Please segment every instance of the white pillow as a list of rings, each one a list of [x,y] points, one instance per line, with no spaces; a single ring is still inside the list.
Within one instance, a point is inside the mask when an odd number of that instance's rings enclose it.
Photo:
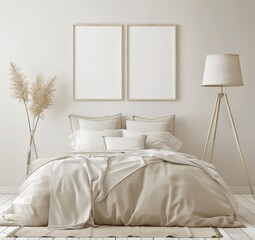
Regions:
[[[142,136],[128,137],[104,137],[104,139],[107,150],[112,150],[129,149],[144,149],[145,147],[145,145],[146,135],[140,135]]]
[[[117,120],[116,119],[114,120],[95,121],[94,121],[83,119],[79,119],[79,123],[80,129],[95,130],[100,130],[98,131],[112,129],[116,129]]]
[[[74,133],[69,136],[69,140],[71,145],[72,150],[81,151],[106,150],[105,142],[104,141],[103,136],[117,137],[121,137],[122,133],[121,134],[121,130],[111,130],[97,131],[82,129],[80,129]]]
[[[116,127],[116,129],[121,129],[121,118],[122,114],[120,113],[118,114],[113,115],[98,117],[92,117],[76,115],[73,114],[69,115],[69,118],[72,132],[78,131],[80,127],[79,124],[79,119],[83,119],[92,121],[96,121],[113,120],[117,120]]]
[[[146,132],[141,132],[126,130],[122,130],[122,136],[125,137],[129,137],[143,135],[147,135],[147,137],[145,143],[145,148],[148,149],[166,149],[170,148],[174,150],[175,151],[179,151],[182,145],[182,142],[170,133],[168,131],[156,132],[150,132],[144,131]]]
[[[167,131],[168,129],[168,122],[164,121],[162,122],[149,122],[131,121],[127,120],[126,123],[126,127],[128,130],[137,131]]]
[[[174,133],[175,120],[175,116],[174,114],[172,115],[166,116],[155,118],[149,118],[133,115],[133,119],[134,121],[153,122],[168,122],[168,131],[172,133],[173,135]]]

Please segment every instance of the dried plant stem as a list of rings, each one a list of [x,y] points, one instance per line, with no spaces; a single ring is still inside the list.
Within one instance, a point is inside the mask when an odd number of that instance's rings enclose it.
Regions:
[[[37,128],[40,117],[41,116],[38,116],[36,122],[35,126],[33,132],[34,130],[34,134]],[[36,158],[38,158],[36,144],[35,146],[35,141],[34,143],[34,147]],[[33,137],[33,142],[34,140],[34,135]]]
[[[23,101],[25,106],[26,114],[28,122],[29,130],[31,135],[32,128],[31,127],[31,123],[29,115],[27,103],[26,102],[24,98]]]
[[[36,131],[40,117],[42,115],[39,115],[36,120],[34,127],[34,133]]]
[[[32,147],[34,148],[35,152],[36,159],[38,157],[37,150],[34,139],[34,136],[36,129],[37,128],[40,117],[39,116],[35,118],[34,116],[33,121],[32,127],[31,125],[29,115],[28,116],[29,121],[30,135],[29,149],[27,165],[28,166],[32,163],[30,162],[31,158],[31,153]],[[29,171],[29,169],[26,170]],[[27,107],[26,110],[27,112]],[[27,173],[28,175],[28,172]]]
[[[38,155],[37,149],[35,144],[34,135],[35,130],[33,131],[32,129],[31,122],[28,110],[28,107],[26,102],[24,98],[23,101],[25,108],[27,119],[29,128],[30,136],[30,141],[29,146],[31,150],[32,146],[33,143],[33,147],[35,151],[35,155],[37,159]]]

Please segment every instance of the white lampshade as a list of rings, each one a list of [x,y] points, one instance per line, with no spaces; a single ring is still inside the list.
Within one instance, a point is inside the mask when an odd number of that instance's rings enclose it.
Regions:
[[[206,60],[203,79],[202,86],[242,86],[243,84],[240,65],[239,59],[239,55],[235,54],[210,54],[212,55],[207,55]]]

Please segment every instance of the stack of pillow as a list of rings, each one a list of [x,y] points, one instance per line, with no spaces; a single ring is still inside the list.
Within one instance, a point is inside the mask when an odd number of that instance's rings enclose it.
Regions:
[[[172,115],[164,117],[151,119],[137,116],[133,116],[133,121],[127,120],[126,123],[126,129],[121,129],[121,114],[116,114],[114,115],[96,118],[74,115],[70,115],[70,121],[73,134],[69,136],[72,149],[76,151],[122,150],[141,149],[166,149],[176,151],[178,151],[183,143],[173,135],[174,131],[175,115]]]

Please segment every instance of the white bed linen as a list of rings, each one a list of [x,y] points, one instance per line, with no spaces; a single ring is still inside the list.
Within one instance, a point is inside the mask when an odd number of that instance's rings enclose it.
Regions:
[[[95,221],[96,217],[91,214],[93,209],[94,213],[98,211],[100,215],[104,213],[104,208],[92,209],[99,203],[110,197],[115,187],[120,185],[125,179],[131,178],[137,170],[145,169],[154,164],[160,164],[167,163],[167,166],[182,166],[187,168],[187,174],[190,169],[197,170],[197,174],[189,176],[188,182],[192,182],[192,178],[200,178],[201,182],[205,187],[203,191],[209,191],[205,194],[201,195],[201,201],[211,202],[213,208],[217,211],[218,205],[222,210],[223,216],[219,215],[214,217],[202,216],[204,213],[200,212],[200,207],[193,204],[192,199],[185,199],[183,209],[180,209],[180,215],[187,211],[184,223],[190,225],[194,225],[204,226],[213,221],[213,225],[226,226],[233,226],[235,223],[236,214],[238,210],[238,205],[233,195],[229,189],[212,166],[189,155],[175,152],[152,150],[138,150],[124,153],[120,152],[74,153],[56,158],[40,160],[36,162],[37,166],[42,165],[29,176],[19,189],[19,193],[12,205],[1,218],[6,221],[13,222],[23,225],[38,226],[45,225],[56,228],[78,228],[90,225],[96,225]],[[166,182],[166,189],[170,187],[175,187],[174,192],[179,192],[179,199],[185,198],[187,193],[193,195],[192,189],[188,189],[188,192],[180,186],[171,186],[171,182]],[[141,209],[141,217],[142,221],[136,219],[132,222],[133,215],[128,216],[128,225],[144,223],[144,219],[148,212]],[[151,191],[155,191],[157,187],[150,178],[152,182],[148,184]],[[176,225],[182,225],[182,216],[173,216],[178,220]],[[155,202],[160,201],[160,194],[154,194]],[[143,174],[140,176],[142,181],[148,181]],[[161,219],[163,213],[158,212],[158,218]],[[106,204],[114,204],[111,200]],[[205,189],[208,185],[212,189]],[[150,217],[147,225],[150,225]],[[174,223],[170,221],[169,226]],[[165,192],[161,194],[167,194],[167,190]],[[168,211],[168,209],[163,209],[163,211]],[[196,217],[196,221],[192,220]],[[168,216],[171,212],[167,213]]]

